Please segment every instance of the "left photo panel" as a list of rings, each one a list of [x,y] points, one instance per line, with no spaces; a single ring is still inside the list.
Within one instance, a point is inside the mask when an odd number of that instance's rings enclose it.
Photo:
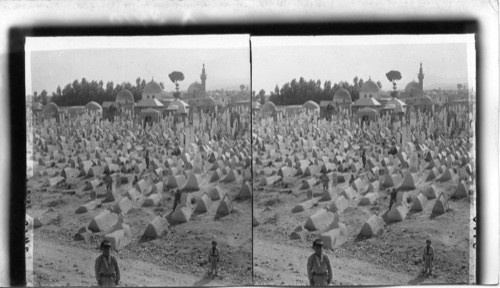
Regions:
[[[27,257],[27,284],[38,286],[237,286],[252,284],[252,249],[251,92],[249,35],[179,35],[175,36],[127,37],[27,37],[25,47],[27,151],[27,219],[33,223],[32,254]]]

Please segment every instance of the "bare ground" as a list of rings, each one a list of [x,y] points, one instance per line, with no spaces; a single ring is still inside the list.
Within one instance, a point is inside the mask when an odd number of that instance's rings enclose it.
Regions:
[[[349,201],[349,208],[340,214],[340,222],[346,224],[349,234],[347,241],[337,249],[326,251],[332,262],[334,274],[333,285],[357,285],[452,284],[468,283],[469,275],[469,222],[470,204],[468,199],[454,200],[449,199],[449,208],[447,213],[431,219],[431,212],[436,200],[430,200],[424,211],[417,213],[410,212],[404,221],[386,225],[378,235],[368,238],[358,237],[362,224],[373,214],[383,215],[388,211],[389,197],[383,190],[378,202],[370,206],[357,206],[360,198]],[[258,187],[261,180],[265,175],[254,174],[254,215],[261,224],[254,228],[254,285],[302,285],[307,284],[306,264],[308,256],[312,254],[312,241],[319,236],[319,232],[308,232],[305,240],[291,240],[290,236],[296,227],[304,224],[308,217],[323,206],[330,202],[321,202],[314,208],[298,213],[290,213],[295,205],[307,200],[306,190],[299,190],[304,178],[300,177],[286,178],[282,181],[269,187]],[[434,277],[419,276],[423,267],[422,252],[426,239],[431,239],[435,250]],[[416,189],[408,192],[415,195],[432,184],[442,189],[449,198],[459,183],[456,174],[453,180],[442,183],[434,181],[418,183]],[[342,183],[332,191],[332,199],[336,199],[349,183]],[[312,189],[316,196],[323,191],[320,184]],[[425,179],[429,171],[424,171],[419,179]],[[267,175],[278,170],[265,168]],[[259,166],[254,166],[254,171],[261,171]]]
[[[215,221],[216,210],[221,200],[214,201],[208,212],[200,215],[193,215],[187,223],[167,227],[159,238],[145,240],[142,236],[148,223],[157,215],[167,216],[172,210],[174,197],[172,191],[163,192],[163,198],[158,207],[142,207],[142,200],[134,204],[134,208],[125,215],[124,222],[130,226],[133,234],[133,239],[124,249],[114,252],[122,269],[122,286],[216,286],[223,285],[252,284],[251,200],[233,201],[233,213]],[[41,188],[43,181],[47,176],[35,176],[28,180],[32,207],[26,212],[33,217],[41,217],[43,226],[35,230],[34,239],[34,276],[36,286],[86,286],[96,284],[93,270],[95,258],[100,254],[99,245],[103,237],[103,233],[94,233],[88,242],[73,240],[78,229],[88,225],[92,218],[115,203],[104,203],[97,209],[84,214],[75,214],[76,208],[90,200],[90,191],[83,191],[85,181],[90,179],[76,178],[67,182],[72,187],[63,187]],[[208,269],[207,256],[212,240],[217,240],[221,253],[221,259],[218,278],[214,279],[206,277]],[[227,184],[219,183],[222,190],[234,199],[242,186],[243,180],[240,175],[236,182]],[[209,174],[207,174],[203,185],[198,193],[208,192],[215,184],[208,184]],[[100,200],[105,194],[104,185],[95,189]],[[117,190],[123,195],[130,186],[126,185]],[[39,167],[35,167],[35,175]]]

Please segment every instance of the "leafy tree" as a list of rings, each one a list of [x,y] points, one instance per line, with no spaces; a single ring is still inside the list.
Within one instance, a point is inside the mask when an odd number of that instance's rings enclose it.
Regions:
[[[265,102],[265,90],[263,89],[262,88],[259,92],[258,96],[259,98],[259,102],[262,104],[266,103]]]
[[[461,90],[463,87],[464,86],[460,83],[458,84],[457,85],[458,90]]]
[[[182,72],[176,71],[174,71],[168,75],[170,80],[174,83],[176,87],[176,90],[178,93],[179,89],[179,81],[183,81],[184,80],[184,76]]]
[[[398,96],[397,95],[397,92],[396,81],[401,80],[402,76],[400,72],[395,70],[392,70],[386,73],[386,75],[387,79],[391,82],[393,83],[393,89],[394,91],[390,94],[394,97]]]
[[[140,100],[142,96],[142,82],[136,80],[136,85],[139,83],[139,86],[134,86],[131,83],[125,82],[119,85],[114,86],[114,82],[107,82],[105,88],[102,80],[98,81],[92,80],[90,82],[83,77],[81,83],[76,80],[64,86],[64,90],[59,86],[55,92],[52,92],[52,102],[53,102],[60,106],[79,106],[87,104],[90,101],[94,101],[101,104],[105,101],[114,101],[118,93],[122,88],[130,91],[134,97],[135,102],[136,101]],[[38,98],[42,98],[39,95]]]
[[[47,92],[46,90],[42,90],[41,95],[40,93],[40,97],[42,105],[46,106],[45,105],[47,104],[48,100]]]
[[[241,91],[243,92],[245,88],[245,85],[241,84],[240,87]]]

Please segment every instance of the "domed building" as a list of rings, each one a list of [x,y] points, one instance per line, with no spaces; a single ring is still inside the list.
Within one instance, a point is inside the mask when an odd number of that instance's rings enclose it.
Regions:
[[[376,83],[369,78],[366,82],[365,81],[360,89],[359,98],[353,103],[352,107],[353,113],[357,113],[360,109],[368,108],[372,109],[378,112],[383,105],[378,101],[381,97],[381,93],[380,89]],[[370,109],[365,111],[371,111]]]
[[[176,121],[184,121],[185,117],[187,117],[190,112],[190,108],[189,104],[179,99],[174,99],[170,104],[164,111],[163,114],[166,115],[172,115],[175,117]]]
[[[149,83],[146,84],[142,92],[142,99],[138,101],[134,109],[136,113],[140,113],[142,110],[152,108],[150,109],[155,109],[162,113],[164,106],[160,100],[163,94],[163,90],[159,84],[152,79]]]
[[[419,110],[424,111],[430,111],[435,103],[429,96],[425,95],[423,88],[423,83],[424,75],[422,65],[422,63],[420,63],[419,73],[417,74],[419,82],[413,81],[409,82],[406,86],[404,92],[401,92],[399,98],[404,101],[407,105]]]
[[[200,84],[197,80],[188,86],[187,92],[184,93],[184,97],[182,98],[202,98],[207,96],[206,91],[206,83],[207,75],[205,69],[205,64],[203,64],[202,72],[200,76],[201,83]]]
[[[316,102],[309,100],[302,105],[302,109],[304,109],[311,112],[312,111],[314,113],[319,113],[320,111],[320,107]]]
[[[260,112],[261,115],[266,117],[271,116],[275,117],[277,114],[277,109],[276,105],[272,102],[268,101],[261,107]]]
[[[360,88],[359,97],[365,99],[374,98],[379,101],[381,97],[380,93],[381,94],[379,86],[369,78],[369,80],[363,83],[362,87]]]
[[[186,97],[184,98],[200,98],[205,96],[205,93],[204,88],[202,84],[196,81],[197,82],[194,82],[189,86],[185,95]]]
[[[124,88],[122,88],[120,92],[119,91],[115,99],[115,102],[117,102],[121,104],[126,104],[135,103],[134,98],[131,92],[128,90]]]
[[[352,104],[352,98],[349,92],[345,89],[344,88],[340,88],[334,93],[333,100],[333,104],[345,105],[346,104]]]
[[[383,108],[384,111],[392,111],[398,113],[405,113],[407,105],[406,103],[396,98],[394,98],[387,102],[387,103]]]
[[[42,111],[42,117],[46,119],[54,118],[58,119],[59,117],[59,109],[58,105],[52,102],[51,102],[47,104]]]
[[[111,107],[112,106],[116,107],[118,109],[120,108],[126,110],[133,110],[134,106],[135,106],[135,102],[133,94],[128,90],[122,87],[122,88],[118,93],[116,97],[114,102],[108,101],[104,101],[102,105],[103,112],[104,112],[108,111]]]
[[[410,98],[414,94],[416,95],[417,93],[422,92],[421,87],[420,89],[420,84],[414,81],[413,81],[409,83],[408,83],[405,89],[405,93],[406,95],[410,95]]]
[[[163,90],[159,84],[152,79],[151,81],[147,83],[143,89],[142,94],[142,99],[161,99],[161,98],[163,94]]]
[[[93,101],[91,101],[85,105],[84,108],[85,110],[94,112],[102,115],[103,110],[101,106],[97,102]]]

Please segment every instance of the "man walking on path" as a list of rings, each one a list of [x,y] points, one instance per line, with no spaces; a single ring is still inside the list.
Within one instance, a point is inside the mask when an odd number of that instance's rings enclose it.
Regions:
[[[101,243],[101,248],[102,254],[96,259],[95,264],[95,275],[99,286],[109,287],[113,287],[118,285],[120,280],[120,272],[118,264],[114,255],[110,255],[110,250],[111,244],[109,240],[103,240]]]
[[[218,271],[218,263],[220,260],[220,253],[218,248],[217,247],[217,243],[216,241],[212,241],[212,246],[209,251],[209,257],[210,269],[211,269],[208,274],[213,276],[216,277],[217,277]]]
[[[323,255],[323,241],[320,239],[316,239],[313,243],[313,249],[316,251],[308,258],[307,265],[307,272],[311,287],[312,286],[326,286],[331,283],[332,277],[332,270],[330,261],[327,255]]]
[[[429,271],[428,275],[432,275],[432,264],[434,257],[434,251],[432,246],[431,245],[431,240],[426,240],[426,246],[424,249],[423,257],[424,265],[424,269],[422,272],[422,274],[427,274],[427,270],[429,270]]]

